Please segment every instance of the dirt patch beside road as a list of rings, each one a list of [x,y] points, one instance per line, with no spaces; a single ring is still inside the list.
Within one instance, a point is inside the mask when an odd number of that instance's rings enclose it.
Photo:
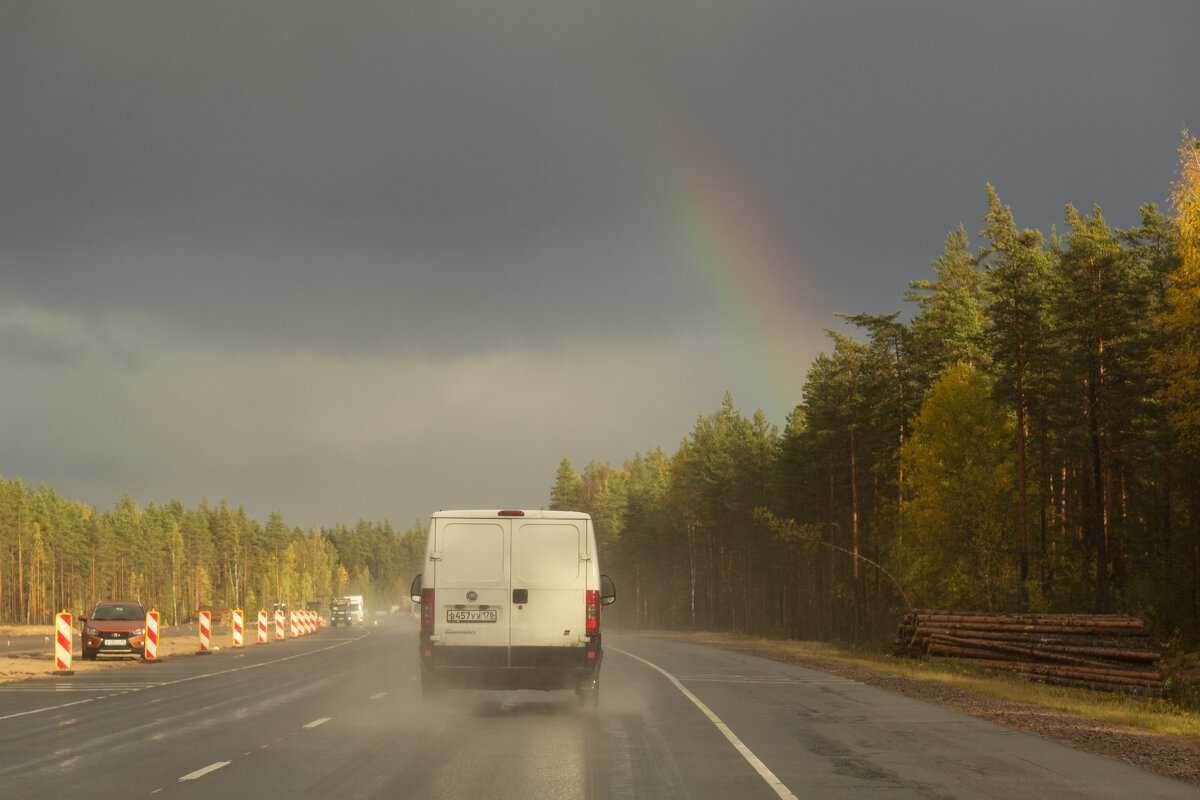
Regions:
[[[55,668],[54,637],[56,629],[52,626],[10,626],[0,628],[0,643],[13,638],[45,637],[45,653],[0,657],[0,683],[55,677],[58,673]],[[129,667],[141,663],[140,658],[105,656],[92,661],[86,661],[80,658],[77,643],[73,651],[71,668],[73,673],[80,674]],[[198,635],[163,636],[159,640],[158,652],[161,660],[195,654],[199,648]],[[227,631],[222,638],[213,637],[213,649],[224,649],[231,645]]]

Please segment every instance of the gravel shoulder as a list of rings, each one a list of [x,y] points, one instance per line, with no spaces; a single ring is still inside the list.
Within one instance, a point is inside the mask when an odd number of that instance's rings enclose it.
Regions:
[[[860,666],[796,655],[749,643],[731,641],[714,636],[654,632],[654,636],[695,642],[805,667],[892,691],[914,699],[945,707],[1004,726],[1064,742],[1081,750],[1114,758],[1146,770],[1200,786],[1200,747],[1178,738],[1098,721],[1063,711],[982,695],[934,682],[894,675]]]

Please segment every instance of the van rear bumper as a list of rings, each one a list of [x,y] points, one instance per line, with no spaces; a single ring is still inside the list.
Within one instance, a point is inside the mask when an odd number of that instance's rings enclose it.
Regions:
[[[599,636],[585,646],[573,647],[491,647],[435,645],[421,649],[421,667],[424,675],[441,683],[468,688],[509,689],[576,689],[594,680],[599,670],[602,658]]]

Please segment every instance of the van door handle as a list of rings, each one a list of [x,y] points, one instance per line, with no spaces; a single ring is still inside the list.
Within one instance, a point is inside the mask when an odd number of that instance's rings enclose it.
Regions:
[[[528,604],[528,589],[514,589],[512,593],[512,602],[519,605]]]

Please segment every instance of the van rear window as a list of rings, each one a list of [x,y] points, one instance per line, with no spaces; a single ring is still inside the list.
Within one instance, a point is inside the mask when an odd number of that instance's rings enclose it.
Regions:
[[[452,582],[463,582],[480,586],[505,581],[504,558],[504,532],[501,525],[488,522],[448,523],[440,529],[438,547],[444,555],[437,568],[439,583]]]
[[[531,588],[574,582],[580,576],[580,530],[574,525],[538,523],[527,523],[515,527],[512,546],[514,578]]]

